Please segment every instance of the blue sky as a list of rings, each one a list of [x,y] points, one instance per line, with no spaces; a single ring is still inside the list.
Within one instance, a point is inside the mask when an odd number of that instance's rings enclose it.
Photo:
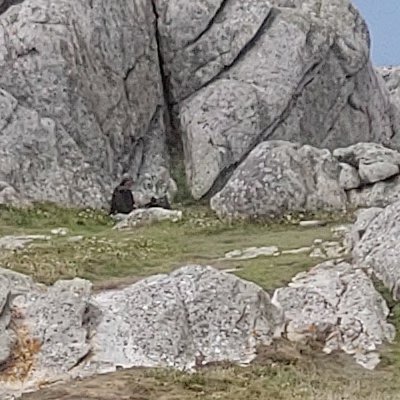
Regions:
[[[400,0],[352,0],[354,5],[357,7],[367,22],[371,34],[372,42],[372,59],[375,65],[400,65]]]

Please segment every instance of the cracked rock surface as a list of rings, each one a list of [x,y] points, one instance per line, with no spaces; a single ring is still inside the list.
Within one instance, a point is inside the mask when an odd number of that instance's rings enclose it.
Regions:
[[[168,84],[168,97],[174,117],[182,133],[188,179],[194,197],[199,198],[221,187],[229,175],[261,141],[279,139],[332,148],[364,141],[384,141],[393,138],[398,128],[392,117],[393,110],[384,81],[377,77],[369,58],[370,39],[365,22],[348,0],[267,1],[249,0],[207,0],[188,3],[183,0],[153,0],[156,11],[165,79]]]
[[[391,292],[396,301],[400,299],[400,270],[399,266],[400,248],[400,200],[380,211],[378,210],[373,210],[369,212],[371,217],[367,221],[361,235],[357,239],[354,244],[353,253],[354,262],[359,266],[366,269],[374,274],[380,279]],[[359,221],[356,222],[355,227],[359,226],[363,224],[363,219],[367,214],[364,213],[359,216]]]
[[[172,367],[184,370],[215,361],[228,361],[245,364],[255,359],[257,344],[270,344],[274,337],[280,334],[283,323],[283,312],[271,304],[269,295],[256,285],[209,267],[191,265],[177,270],[169,275],[158,275],[143,280],[124,289],[92,294],[90,282],[79,279],[60,281],[48,288],[33,284],[28,277],[0,269],[0,395],[35,389],[40,382],[50,382],[105,372],[114,371],[119,367],[127,368],[136,366],[153,367]],[[20,360],[18,356],[22,353],[26,356]]]
[[[397,146],[400,123],[396,98],[395,74],[373,69],[369,58],[370,40],[366,24],[349,0],[201,0],[190,2],[183,0],[84,1],[5,0],[0,3],[0,180],[9,186],[6,192],[0,188],[0,202],[14,202],[21,198],[34,201],[53,201],[68,205],[101,207],[105,205],[117,180],[126,172],[135,177],[139,191],[148,185],[154,175],[158,177],[147,190],[150,198],[158,186],[168,186],[170,168],[166,142],[183,155],[188,183],[194,198],[210,197],[223,187],[231,174],[256,146],[267,140],[288,140],[332,149],[367,140]],[[395,169],[386,166],[386,173],[396,174]]]
[[[379,362],[378,346],[385,342],[394,340],[395,334],[395,327],[385,321],[389,314],[389,310],[383,298],[375,289],[372,282],[364,271],[344,262],[336,263],[332,260],[317,266],[307,273],[302,273],[293,279],[288,287],[279,289],[275,292],[272,302],[285,310],[286,332],[288,338],[295,341],[312,339],[321,341],[324,345],[324,351],[330,353],[337,350],[341,350],[354,356],[357,363],[368,369],[374,369]]]
[[[151,5],[143,0],[110,2],[106,1],[71,1],[26,0],[3,2],[0,13],[0,180],[6,182],[24,197],[37,201],[54,201],[65,204],[100,207],[109,200],[110,190],[124,172],[140,178],[148,170],[166,165],[165,154],[164,102],[154,22],[155,18]]]

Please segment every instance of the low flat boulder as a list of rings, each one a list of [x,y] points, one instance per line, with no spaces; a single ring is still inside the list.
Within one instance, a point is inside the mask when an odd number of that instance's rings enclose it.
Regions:
[[[378,348],[382,343],[393,341],[395,336],[395,328],[387,322],[389,310],[383,298],[375,289],[371,280],[361,269],[357,269],[345,262],[336,263],[331,260],[315,267],[306,274],[302,273],[293,279],[289,286],[275,291],[272,301],[277,307],[283,308],[287,322],[286,329],[286,334],[289,340],[296,341],[318,340],[323,344],[325,353],[329,353],[339,350],[354,356],[356,361],[365,368],[374,369],[379,362]]]
[[[279,252],[279,248],[276,246],[267,246],[263,247],[251,247],[241,250],[234,250],[229,252],[225,254],[225,259],[240,260],[245,260],[252,259],[260,257],[265,257],[272,256]]]
[[[133,211],[129,214],[125,216],[115,225],[113,229],[120,230],[126,229],[130,229],[134,228],[164,221],[179,222],[182,218],[182,211],[178,210],[169,210],[161,208],[155,207],[154,208],[142,209],[137,209]]]
[[[11,235],[7,236],[0,237],[0,249],[9,250],[19,250],[24,248],[30,244],[35,241],[46,241],[50,240],[50,237],[45,235],[24,235],[16,236]]]

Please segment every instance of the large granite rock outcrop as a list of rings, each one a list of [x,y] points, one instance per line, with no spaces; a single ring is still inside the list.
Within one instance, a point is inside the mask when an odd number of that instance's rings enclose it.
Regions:
[[[183,0],[153,0],[156,12],[165,80],[168,84],[168,98],[177,125],[181,131],[184,144],[187,176],[194,197],[199,198],[217,189],[234,168],[262,141],[274,139],[294,141],[332,149],[362,141],[388,141],[399,130],[392,117],[393,110],[385,84],[376,75],[369,58],[370,37],[365,22],[348,0],[265,1],[253,0],[211,0],[189,3]]]
[[[39,201],[48,200],[66,204],[100,206],[108,200],[112,186],[122,173],[126,172],[139,177],[151,169],[166,165],[165,154],[164,100],[157,45],[154,13],[151,2],[142,0],[110,2],[106,1],[69,1],[27,0],[22,2],[7,2],[2,5],[0,19],[0,180],[5,181],[25,197]]]

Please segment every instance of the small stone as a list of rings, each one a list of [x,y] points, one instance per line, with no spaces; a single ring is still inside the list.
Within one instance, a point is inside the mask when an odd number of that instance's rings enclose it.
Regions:
[[[325,221],[317,220],[310,220],[308,221],[300,221],[299,224],[300,226],[305,227],[314,227],[325,226],[326,224],[326,222]]]
[[[277,253],[279,253],[279,248],[275,246],[271,246],[267,247],[253,247],[247,248],[243,250],[234,250],[225,254],[225,258],[228,259],[242,260],[253,259],[262,256],[273,256]]]
[[[68,233],[69,232],[67,228],[61,227],[60,228],[56,228],[51,230],[51,234],[57,236],[66,236]]]
[[[296,249],[284,250],[282,251],[282,255],[293,254],[299,254],[308,253],[313,249],[310,247],[304,247]]]

